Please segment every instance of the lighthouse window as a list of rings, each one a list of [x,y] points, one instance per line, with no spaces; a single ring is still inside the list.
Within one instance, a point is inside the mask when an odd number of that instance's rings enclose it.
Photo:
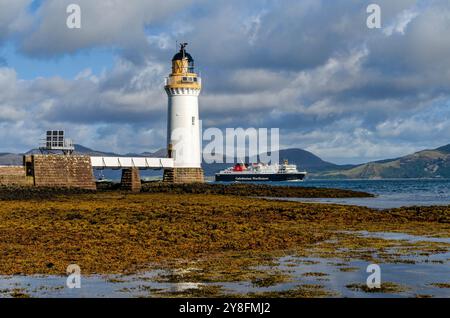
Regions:
[[[192,117],[192,125],[195,125],[195,117]]]
[[[182,77],[182,82],[184,82],[191,83],[195,81],[197,79],[190,77]]]

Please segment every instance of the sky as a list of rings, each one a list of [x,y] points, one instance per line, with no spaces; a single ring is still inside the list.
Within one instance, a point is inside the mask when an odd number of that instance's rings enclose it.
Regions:
[[[363,1],[349,0],[214,0],[132,0],[41,0],[0,0],[0,152],[23,152],[36,147],[47,129],[64,129],[75,142],[94,149],[121,153],[154,151],[166,146],[167,97],[163,89],[164,79],[170,72],[170,60],[176,52],[176,41],[189,43],[188,50],[202,76],[203,89],[200,99],[200,114],[204,128],[280,128],[280,148],[300,148],[308,150],[326,160],[337,163],[358,163],[401,156],[420,150],[450,144],[450,0],[382,0]],[[381,7],[381,29],[368,29],[366,7],[373,2]],[[81,7],[81,29],[68,29],[66,8],[73,2]]]

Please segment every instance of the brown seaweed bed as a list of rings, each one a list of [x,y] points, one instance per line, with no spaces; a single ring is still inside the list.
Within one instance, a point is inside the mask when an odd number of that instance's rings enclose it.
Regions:
[[[284,186],[274,186],[263,184],[241,184],[237,183],[231,184],[214,184],[206,183],[184,184],[170,184],[158,182],[152,182],[143,184],[142,192],[149,193],[191,194],[213,194],[239,196],[272,197],[282,197],[286,198],[290,197],[315,198],[340,198],[363,197],[374,197],[369,193],[355,191],[342,189],[330,189],[310,187]]]
[[[370,193],[341,189],[330,189],[310,187],[280,186],[273,186],[261,184],[211,184],[205,183],[183,184],[170,184],[159,182],[149,182],[143,183],[141,192],[146,193],[171,194],[210,194],[240,196],[269,197],[300,198],[335,198],[374,197]],[[88,190],[73,188],[30,187],[13,186],[0,186],[0,200],[20,200],[35,199],[50,200],[62,195],[92,194],[97,192],[92,190]],[[98,190],[102,192],[120,191],[120,183],[106,182],[99,182],[97,185]]]
[[[412,253],[441,253],[450,251],[449,244],[433,242],[403,242],[353,235],[348,231],[398,232],[439,237],[450,237],[450,207],[418,207],[383,210],[375,210],[363,207],[276,201],[246,197],[247,196],[267,196],[268,187],[235,185],[229,187],[165,186],[145,185],[143,192],[136,194],[114,191],[94,192],[45,189],[0,189],[0,275],[23,275],[38,274],[65,275],[67,265],[75,263],[81,267],[83,274],[130,274],[156,269],[175,269],[193,267],[197,269],[182,276],[183,281],[196,282],[216,282],[251,281],[263,286],[288,279],[279,273],[255,270],[255,266],[270,265],[278,258],[287,255],[309,256],[345,259],[357,258],[372,261],[396,262],[402,256]],[[296,196],[302,192],[304,196],[350,195],[350,191],[343,190],[296,188]],[[325,296],[329,294],[316,288],[303,288],[292,292],[292,297]],[[179,276],[160,276],[161,280],[181,280]],[[204,290],[205,295],[214,295],[213,291]],[[390,252],[394,246],[396,253]],[[286,192],[279,195],[286,197]]]

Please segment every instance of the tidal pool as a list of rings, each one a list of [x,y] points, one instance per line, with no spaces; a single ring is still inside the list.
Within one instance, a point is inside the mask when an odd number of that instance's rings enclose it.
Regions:
[[[278,293],[285,293],[302,286],[316,287],[329,292],[329,297],[450,297],[450,251],[429,255],[417,253],[397,256],[400,262],[378,264],[381,269],[381,283],[394,283],[400,289],[388,292],[368,292],[354,286],[365,285],[369,274],[366,270],[369,262],[357,259],[349,260],[344,260],[337,258],[326,258],[287,256],[279,258],[274,266],[261,266],[254,269],[275,272],[287,275],[289,279],[279,283],[270,284],[264,287],[257,286],[250,281],[206,283],[185,281],[177,282],[164,282],[157,278],[175,273],[174,271],[158,270],[132,275],[98,275],[82,276],[80,289],[71,289],[66,286],[66,276],[42,276],[38,275],[26,276],[0,276],[0,297],[138,297],[158,297],[210,287],[218,288],[218,295],[244,295],[256,296],[266,293],[274,296]],[[424,241],[433,242],[450,243],[450,238],[440,238],[426,237],[397,233],[377,233],[361,231],[363,232],[348,232],[357,235],[375,237],[393,240],[404,240],[412,242]],[[190,269],[174,270],[179,273]]]
[[[442,198],[430,198],[427,200],[414,198],[413,199],[403,194],[382,194],[374,197],[362,198],[288,198],[266,197],[266,199],[274,200],[289,201],[307,203],[337,204],[342,205],[350,205],[367,207],[378,210],[396,208],[418,206],[445,206],[450,205],[450,200],[448,197]]]

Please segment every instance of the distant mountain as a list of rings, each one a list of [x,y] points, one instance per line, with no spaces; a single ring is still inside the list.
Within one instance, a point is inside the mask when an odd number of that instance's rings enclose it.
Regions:
[[[339,165],[328,162],[323,160],[317,156],[312,153],[305,150],[299,149],[284,149],[279,151],[279,158],[280,162],[287,159],[290,163],[297,164],[298,168],[306,170],[309,172],[315,172],[332,170],[337,169],[345,169],[350,168],[355,166],[353,165]]]
[[[424,150],[403,157],[367,163],[348,169],[337,169],[316,174],[314,177],[319,178],[344,179],[374,179],[397,178],[450,178],[450,145],[448,145],[432,150]]]
[[[139,155],[141,156],[157,158],[163,158],[167,156],[167,150],[164,148],[158,150],[157,151],[152,153],[153,152],[144,152]]]
[[[354,167],[354,165],[337,165],[323,160],[317,156],[305,150],[299,149],[293,148],[295,149],[284,149],[279,151],[278,157],[280,162],[287,159],[290,163],[298,165],[298,169],[305,170],[313,173],[333,170],[342,169],[348,169]],[[230,167],[233,163],[215,163],[209,164],[204,163],[203,168],[206,176],[210,176],[226,168]],[[248,157],[244,161],[249,163]],[[235,159],[231,162],[240,162]],[[258,161],[257,159],[252,161]]]
[[[291,163],[297,164],[299,168],[308,172],[309,178],[319,179],[372,179],[395,178],[450,178],[450,144],[445,146],[430,150],[424,150],[402,157],[372,162],[360,165],[337,165],[323,160],[310,152],[300,149],[288,149],[280,150],[279,155],[279,160],[287,160]],[[123,155],[111,152],[106,152],[94,150],[80,145],[75,145],[75,153],[93,156],[123,156],[146,157],[165,157],[167,153],[165,149],[161,149],[155,152],[131,153]],[[0,165],[22,165],[22,154],[4,153],[0,153]],[[203,168],[206,176],[212,176],[219,171],[229,167],[233,164],[231,163],[215,163],[209,164],[203,163]],[[38,149],[32,149],[25,154],[31,154],[40,153]]]
[[[0,165],[21,165],[23,164],[23,160],[22,155],[15,154],[9,153],[0,153]]]
[[[138,157],[164,157],[166,153],[165,149],[161,149],[153,153],[151,152],[146,152],[139,154],[132,153],[126,154],[119,154],[112,152],[107,152],[95,150],[89,148],[75,143],[75,149],[74,154],[86,155],[91,156],[103,156],[126,157],[131,157],[129,156]],[[23,161],[23,155],[39,154],[41,153],[39,149],[32,149],[23,154],[4,153],[0,153],[0,165],[21,165]]]
[[[436,151],[439,151],[443,153],[447,153],[450,154],[450,143],[449,145],[443,146],[436,149]]]

